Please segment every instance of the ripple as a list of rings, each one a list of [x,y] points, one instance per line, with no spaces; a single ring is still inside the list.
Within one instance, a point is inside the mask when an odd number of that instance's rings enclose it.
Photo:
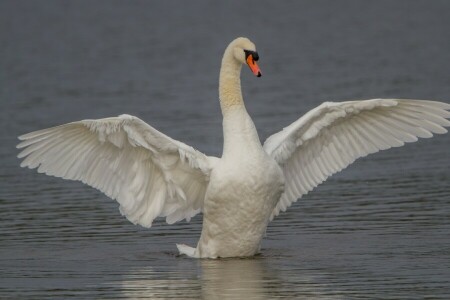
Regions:
[[[0,298],[11,299],[127,299],[202,299],[425,299],[448,299],[450,294],[449,241],[450,225],[450,133],[363,158],[300,199],[270,224],[259,256],[252,259],[194,260],[178,255],[175,243],[196,244],[200,235],[201,215],[191,221],[168,226],[159,218],[149,230],[132,225],[118,212],[118,204],[95,190],[76,182],[67,182],[18,167],[16,136],[34,130],[85,118],[97,118],[127,113],[137,115],[170,136],[183,141],[209,154],[220,156],[222,145],[222,125],[217,93],[217,72],[225,39],[231,40],[237,33],[250,35],[258,44],[264,76],[257,80],[243,72],[243,90],[247,107],[263,140],[324,101],[394,97],[448,100],[450,92],[448,81],[450,39],[446,39],[450,19],[449,1],[399,1],[385,2],[373,1],[361,6],[358,1],[346,1],[345,8],[337,1],[300,1],[284,4],[258,1],[257,5],[242,5],[235,1],[211,3],[207,1],[185,3],[169,1],[113,1],[107,6],[91,2],[0,2],[0,19],[2,23],[1,71],[0,201]]]

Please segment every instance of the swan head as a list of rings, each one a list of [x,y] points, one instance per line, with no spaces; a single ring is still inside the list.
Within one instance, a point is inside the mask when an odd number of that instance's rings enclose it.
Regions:
[[[260,69],[256,62],[259,58],[255,45],[247,38],[241,37],[234,40],[230,45],[232,48],[233,54],[235,59],[242,64],[247,64],[255,76],[260,77],[261,73]]]

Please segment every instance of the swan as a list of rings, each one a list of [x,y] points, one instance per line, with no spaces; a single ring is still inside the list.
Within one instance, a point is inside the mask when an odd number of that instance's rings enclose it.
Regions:
[[[198,213],[203,212],[203,224],[200,238],[196,247],[176,244],[180,253],[194,258],[211,258],[252,256],[260,251],[260,245],[268,224],[277,215],[332,175],[346,167],[360,157],[409,142],[447,132],[446,127],[450,126],[450,104],[424,100],[380,99],[340,102],[326,102],[313,109],[281,131],[270,136],[262,146],[252,120],[246,110],[241,92],[240,76],[242,65],[247,64],[255,76],[262,76],[257,62],[259,58],[255,45],[247,38],[240,37],[232,41],[224,52],[220,70],[219,95],[223,121],[223,153],[221,158],[208,156],[181,142],[168,137],[135,116],[128,115],[94,120],[83,120],[25,134],[19,137],[21,141],[17,146],[21,151],[18,157],[22,159],[21,167],[36,168],[39,173],[80,181],[101,191],[120,204],[120,211],[130,222],[149,228],[156,217],[165,217],[167,223],[171,224],[184,219],[188,221]]]

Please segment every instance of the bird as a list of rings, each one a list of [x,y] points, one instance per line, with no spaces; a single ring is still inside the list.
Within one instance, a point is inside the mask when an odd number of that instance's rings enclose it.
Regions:
[[[203,213],[202,230],[196,248],[181,243],[176,245],[180,254],[195,258],[249,257],[260,253],[261,242],[270,221],[333,174],[342,170],[359,158],[373,153],[447,132],[446,127],[450,126],[450,104],[431,100],[378,99],[338,102],[325,102],[311,110],[288,126],[271,136],[262,144],[254,124],[246,109],[242,96],[240,79],[242,66],[246,64],[255,76],[260,77],[262,73],[258,64],[259,56],[254,43],[247,38],[239,37],[227,45],[222,59],[219,80],[219,101],[223,118],[223,151],[221,157],[208,156],[187,145],[164,134],[135,116],[125,114],[103,119],[87,119],[29,133],[20,136],[18,159],[23,159],[20,165],[51,176],[80,181],[97,189],[118,202],[120,211],[130,222],[149,228],[156,217],[165,217],[167,223],[171,224]]]

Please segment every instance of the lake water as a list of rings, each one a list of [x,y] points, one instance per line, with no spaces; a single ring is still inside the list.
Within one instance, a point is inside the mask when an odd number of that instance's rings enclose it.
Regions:
[[[257,79],[244,67],[242,79],[246,104],[263,140],[322,102],[383,97],[430,99],[450,102],[450,1],[445,1],[75,1],[0,1],[0,101],[1,105],[0,188],[0,299],[80,298],[205,299],[450,299],[450,133],[366,157],[330,179],[300,200],[270,224],[262,246],[262,254],[252,259],[199,260],[177,256],[175,242],[195,245],[201,231],[201,214],[191,221],[168,226],[160,219],[150,230],[134,226],[119,214],[117,203],[90,187],[47,176],[19,167],[15,145],[20,134],[76,120],[114,116],[124,113],[136,115],[166,134],[211,155],[221,156],[222,130],[217,88],[220,59],[227,44],[237,36],[248,36],[257,44],[263,77]]]

